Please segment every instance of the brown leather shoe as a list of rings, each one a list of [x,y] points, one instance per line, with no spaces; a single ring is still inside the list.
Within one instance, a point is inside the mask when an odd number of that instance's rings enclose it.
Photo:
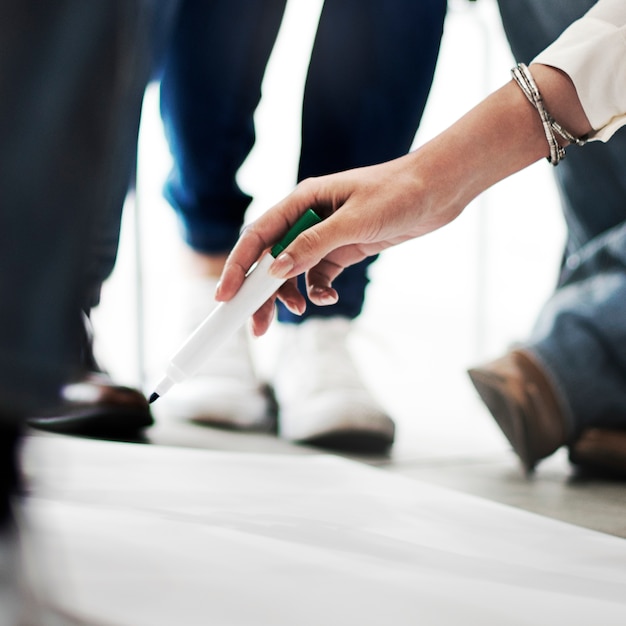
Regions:
[[[80,379],[65,386],[62,390],[62,398],[60,404],[47,410],[40,415],[29,417],[28,424],[32,427],[57,433],[115,438],[135,436],[143,429],[153,424],[153,420],[147,400],[138,390],[116,384],[104,373],[89,372]]]
[[[626,478],[626,430],[592,428],[584,431],[575,443],[570,446],[569,457],[572,463],[581,467],[613,476],[617,478]]]
[[[476,389],[520,459],[527,473],[532,472],[538,462],[551,454],[566,443],[567,436],[564,417],[555,393],[544,372],[528,352],[521,350],[514,350],[503,357],[484,366],[470,369],[468,373]]]

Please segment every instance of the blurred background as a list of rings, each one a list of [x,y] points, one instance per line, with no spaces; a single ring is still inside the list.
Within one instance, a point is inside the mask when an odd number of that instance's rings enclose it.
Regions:
[[[397,423],[397,441],[391,455],[400,460],[406,455],[430,458],[468,452],[483,454],[509,449],[474,392],[464,371],[470,366],[499,355],[511,344],[525,338],[540,308],[554,286],[565,233],[550,166],[544,161],[495,186],[474,202],[453,224],[438,232],[386,251],[372,268],[365,309],[355,329],[351,344],[366,380]],[[94,312],[98,357],[116,380],[150,390],[181,338],[176,331],[181,273],[180,244],[174,214],[160,194],[171,161],[163,135],[158,109],[158,85],[151,85],[146,94],[140,134],[137,191],[128,198],[124,214],[120,252],[114,274],[105,286],[101,305]],[[306,66],[322,2],[318,0],[290,0],[264,83],[263,98],[256,115],[257,144],[238,175],[243,189],[255,198],[248,215],[252,219],[292,190],[298,163],[301,102]],[[495,0],[449,0],[442,50],[424,120],[415,139],[415,147],[432,138],[491,91],[509,80],[513,60],[503,33]],[[255,356],[261,371],[269,371],[276,346],[272,332],[255,342]]]

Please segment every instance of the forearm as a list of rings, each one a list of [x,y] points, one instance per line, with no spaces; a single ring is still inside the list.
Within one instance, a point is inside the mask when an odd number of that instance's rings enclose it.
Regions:
[[[428,190],[426,207],[432,212],[430,220],[424,214],[419,216],[424,222],[425,232],[444,225],[453,219],[478,195],[497,182],[524,168],[549,154],[549,147],[539,115],[518,86],[511,81],[486,99],[437,137],[411,154],[412,167],[422,186]],[[571,80],[561,72],[547,66],[537,65],[531,68],[547,109],[558,122],[576,136],[583,136],[592,129],[581,107]]]

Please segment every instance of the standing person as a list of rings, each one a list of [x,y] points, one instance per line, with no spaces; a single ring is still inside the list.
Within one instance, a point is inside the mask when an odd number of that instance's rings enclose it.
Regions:
[[[512,80],[491,95],[438,136],[410,154],[382,164],[303,181],[294,192],[247,227],[227,260],[216,294],[218,301],[227,301],[238,291],[247,269],[307,208],[315,208],[325,217],[323,222],[305,231],[279,255],[270,268],[270,275],[288,280],[276,294],[293,309],[302,306],[303,300],[293,278],[306,271],[308,296],[319,305],[334,302],[339,296],[332,283],[344,268],[400,242],[430,233],[454,220],[474,198],[495,183],[545,157],[555,166],[565,157],[564,145],[592,140],[607,141],[626,121],[626,5],[620,0],[600,0],[527,67],[521,63],[514,68]],[[591,329],[568,355],[576,372],[582,362],[589,366],[576,388],[556,383],[556,374],[547,386],[534,380],[529,386],[528,405],[540,411],[502,410],[499,424],[526,468],[559,447],[576,442],[590,428],[626,428],[626,406],[618,395],[606,400],[607,410],[589,417],[572,403],[595,393],[595,383],[589,384],[589,373],[602,366],[605,374],[598,384],[623,392],[624,334],[614,337],[620,342],[609,345],[610,336],[598,333],[592,326],[588,307],[582,307],[577,314],[569,313],[572,329]],[[602,252],[594,260],[594,245],[580,261],[614,265],[598,285],[581,277],[588,303],[603,300],[602,313],[624,316],[624,304],[618,285],[624,282],[625,228],[610,233]],[[272,321],[274,297],[252,316],[255,334],[262,334]],[[562,297],[567,298],[578,285],[564,289]],[[528,368],[533,374],[537,362],[528,358]]]
[[[0,188],[3,194],[0,215],[0,592],[0,622],[18,623],[9,583],[18,573],[6,560],[16,539],[11,503],[21,489],[17,453],[26,416],[58,401],[61,388],[74,376],[79,342],[79,313],[84,294],[84,270],[97,224],[109,210],[118,189],[128,183],[126,130],[138,124],[144,82],[140,75],[145,64],[144,29],[151,3],[122,0],[61,0],[47,4],[28,0],[6,0],[0,4],[0,146]]]
[[[582,150],[572,150],[555,171],[567,230],[567,235],[561,270],[555,292],[545,305],[529,338],[513,350],[494,361],[471,369],[470,377],[494,417],[503,428],[521,428],[524,422],[531,421],[545,433],[541,438],[527,441],[517,450],[527,471],[563,443],[563,433],[548,427],[555,412],[582,425],[576,440],[568,440],[571,460],[580,465],[608,470],[626,476],[626,299],[626,128],[616,133],[608,144],[591,143]],[[520,61],[528,62],[595,4],[595,0],[499,0],[503,24],[515,58]]]
[[[146,84],[157,75],[159,59],[167,42],[180,0],[143,0],[137,5],[141,15],[141,29],[136,34],[138,55],[129,57],[127,65],[129,87],[126,104],[135,113],[119,122],[126,125],[119,133],[119,144],[117,148],[115,185],[107,195],[108,208],[97,215],[88,257],[83,265],[82,294],[79,307],[74,316],[78,334],[78,342],[71,356],[74,375],[64,384],[60,397],[50,405],[40,408],[28,418],[29,426],[58,433],[115,438],[135,439],[154,422],[147,401],[141,390],[117,384],[103,369],[94,355],[93,334],[90,319],[91,310],[99,305],[103,284],[114,270],[118,249],[123,205],[129,188],[133,184],[136,165],[140,113]]]
[[[236,184],[236,174],[255,142],[253,115],[260,99],[262,78],[281,22],[286,0],[232,0],[208,3],[201,0],[184,0],[165,59],[161,84],[161,112],[175,165],[166,186],[166,196],[179,215],[195,278],[187,302],[189,331],[196,327],[213,305],[213,292],[228,252],[237,240],[251,199]],[[321,14],[306,79],[302,117],[302,139],[298,179],[389,160],[406,152],[411,146],[429,94],[441,39],[446,6],[445,0],[326,0]],[[309,302],[303,316],[279,306],[278,319],[284,324],[286,339],[272,382],[279,409],[279,435],[289,440],[336,447],[384,449],[394,441],[394,424],[365,387],[350,356],[346,341],[353,321],[362,311],[371,257],[350,268],[340,278],[343,299],[333,307],[321,307]],[[164,400],[178,416],[242,428],[266,427],[269,403],[253,368],[245,328],[211,360],[195,379],[179,385]]]

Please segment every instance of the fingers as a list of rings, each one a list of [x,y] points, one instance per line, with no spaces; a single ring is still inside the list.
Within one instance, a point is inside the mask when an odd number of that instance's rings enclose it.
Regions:
[[[272,264],[269,269],[269,273],[276,278],[290,278],[303,273],[318,265],[325,257],[329,257],[332,252],[350,241],[349,228],[349,223],[344,219],[342,224],[339,228],[331,217],[301,233]]]
[[[272,298],[264,303],[253,315],[251,319],[250,326],[252,333],[255,337],[260,337],[267,331],[274,317],[274,310],[275,298]]]
[[[313,285],[308,290],[308,294],[311,301],[318,306],[327,306],[335,304],[338,302],[339,296],[336,290],[329,286]]]
[[[291,312],[297,315],[302,315],[306,308],[306,301],[304,297],[300,292],[297,285],[297,280],[295,279],[288,280],[278,291],[278,297]]]
[[[339,297],[337,292],[332,286],[334,279],[343,271],[344,267],[333,262],[327,259],[325,259],[308,271],[306,276],[307,292],[310,300],[315,304],[319,306],[325,306],[335,304]]]
[[[306,308],[306,301],[304,297],[297,288],[297,281],[294,279],[285,283],[279,290],[276,295],[265,302],[253,315],[251,321],[251,329],[254,336],[261,336],[267,331],[274,318],[275,299],[277,296],[291,312],[297,315],[302,315]]]
[[[262,254],[280,239],[306,210],[309,206],[305,198],[299,199],[297,195],[291,202],[290,195],[278,205],[264,214],[244,229],[240,237],[227,259],[214,297],[219,301],[229,301],[239,289],[250,267],[259,259]]]
[[[258,232],[251,228],[244,230],[237,243],[227,258],[219,281],[215,293],[215,299],[218,301],[228,301],[235,295],[243,283],[246,275],[250,268],[259,258],[263,252],[268,246]]]
[[[255,337],[259,337],[266,333],[274,319],[274,313],[275,297],[264,303],[253,315],[251,320],[250,327],[252,332]],[[292,313],[299,315],[304,313],[306,306],[306,301],[303,296],[298,290],[295,281],[290,281],[282,287],[278,294],[278,297]],[[323,287],[319,285],[315,285],[310,288],[308,294],[312,302],[317,305],[322,306],[335,304],[338,300],[338,294],[331,286]]]

